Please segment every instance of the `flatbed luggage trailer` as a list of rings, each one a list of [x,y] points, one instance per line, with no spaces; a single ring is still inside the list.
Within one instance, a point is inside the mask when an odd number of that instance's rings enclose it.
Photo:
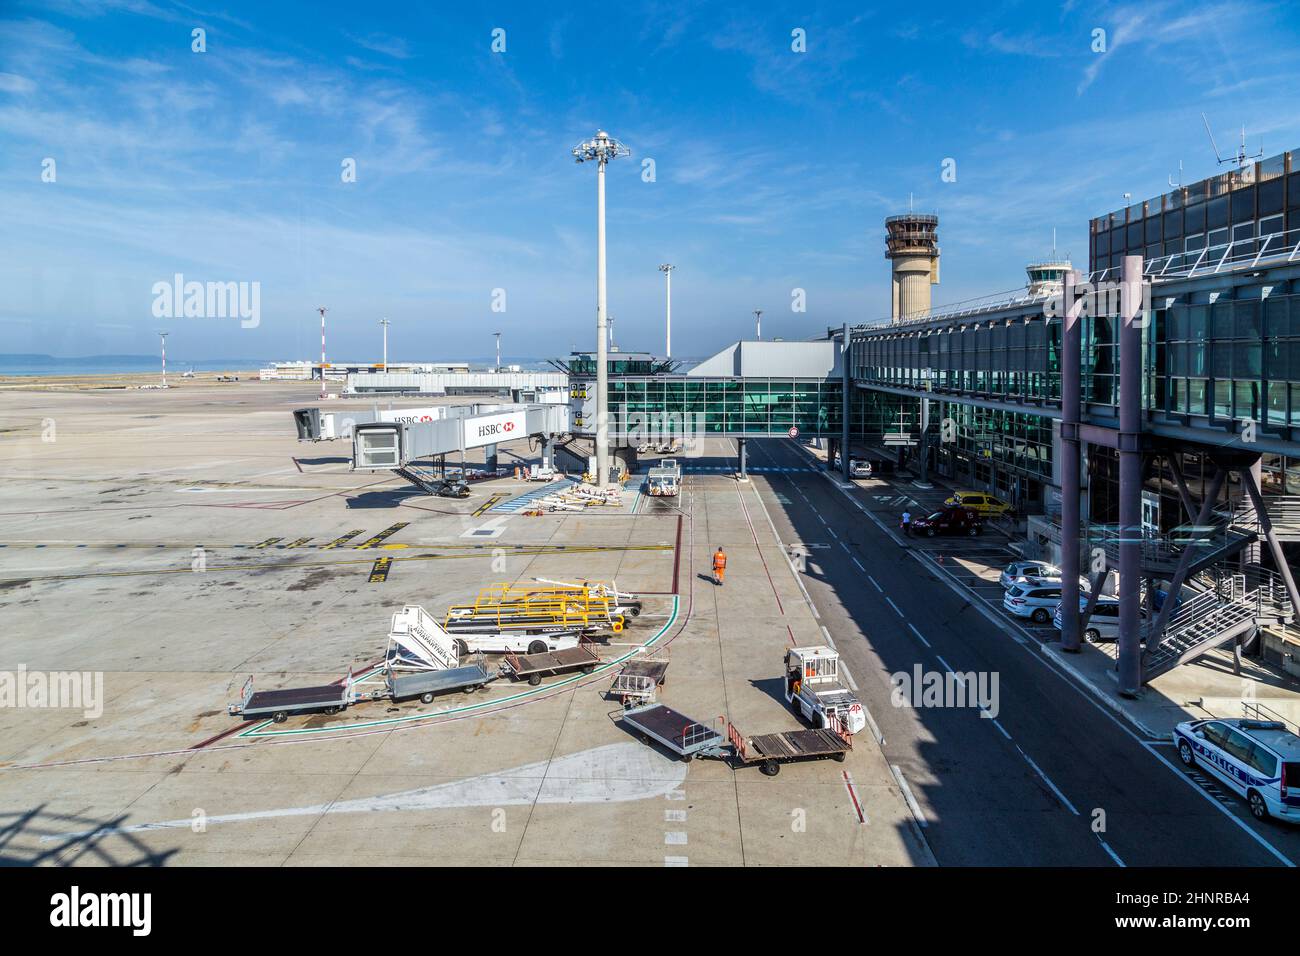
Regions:
[[[501,674],[516,680],[526,679],[531,686],[538,686],[544,676],[555,675],[579,669],[584,675],[593,672],[603,661],[592,649],[590,642],[581,642],[576,647],[534,654],[520,655],[508,652],[500,668]]]
[[[351,682],[350,703],[385,700],[396,702],[418,698],[422,703],[429,704],[440,694],[455,692],[472,693],[485,690],[487,685],[497,678],[497,674],[489,669],[482,654],[474,654],[450,668],[438,670],[401,668],[385,665]]]
[[[240,703],[228,705],[228,713],[233,716],[242,716],[245,720],[269,716],[275,723],[282,723],[291,715],[314,712],[334,714],[345,708],[349,704],[350,680],[346,677],[335,684],[254,692],[254,678],[250,675],[244,685]]]
[[[638,658],[626,662],[614,678],[607,696],[620,700],[625,708],[654,702],[658,688],[666,684],[666,673],[669,663],[666,655],[657,654]]]
[[[764,775],[777,776],[781,763],[828,758],[841,762],[852,748],[852,738],[834,718],[825,729],[787,731],[746,737],[726,717],[719,717],[711,724],[700,723],[659,703],[623,710],[621,717],[627,724],[687,760],[709,757],[726,760],[738,766],[757,765]]]

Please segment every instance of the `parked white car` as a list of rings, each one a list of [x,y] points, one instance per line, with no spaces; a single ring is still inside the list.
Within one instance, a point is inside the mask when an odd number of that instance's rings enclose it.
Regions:
[[[1261,820],[1273,817],[1294,822],[1300,820],[1300,737],[1289,731],[1283,722],[1240,719],[1195,720],[1179,723],[1172,734],[1181,761],[1186,767],[1200,766],[1246,800],[1252,815]]]
[[[1088,621],[1083,636],[1085,640],[1094,642],[1119,640],[1119,601],[1116,597],[1100,596]],[[1052,621],[1057,630],[1062,630],[1062,616],[1059,604],[1054,610]],[[1085,592],[1079,598],[1081,612],[1087,607],[1088,596]],[[1145,627],[1147,623],[1145,609],[1139,608],[1140,626]]]
[[[1037,584],[1027,583],[1013,585],[1005,591],[1003,604],[1005,609],[1015,616],[1030,619],[1034,624],[1045,625],[1052,619],[1053,611],[1062,599],[1062,586],[1059,581],[1055,583],[1043,583]]]
[[[1049,580],[1060,583],[1061,577],[1061,570],[1056,566],[1040,561],[1017,561],[1010,564],[1004,569],[999,578],[1000,585],[1005,589],[1009,588],[1014,585],[1029,582],[1033,580]]]

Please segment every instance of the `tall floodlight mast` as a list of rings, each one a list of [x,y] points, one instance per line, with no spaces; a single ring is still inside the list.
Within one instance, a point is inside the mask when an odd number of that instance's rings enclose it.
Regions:
[[[387,318],[383,318],[379,321],[383,329],[383,341],[382,364],[383,372],[387,373],[387,333],[390,322]]]
[[[756,322],[756,339],[761,340],[761,315],[763,314],[763,310],[753,310]]]
[[[496,363],[494,371],[500,372],[502,367],[501,358],[500,342],[502,333],[500,330],[493,333],[495,337],[496,357]]]
[[[165,340],[169,333],[164,331],[159,331],[161,347],[161,364],[162,380],[161,384],[163,388],[167,388],[166,371],[166,353]]]
[[[325,323],[326,307],[317,307],[321,318],[321,365],[320,369],[321,381],[321,388],[320,399],[325,401],[326,397],[325,372],[326,359],[325,338]]]
[[[665,274],[666,284],[666,341],[665,358],[671,358],[671,273],[676,267],[671,264],[666,263],[659,266],[659,270]]]
[[[607,483],[609,472],[606,283],[605,191],[605,167],[609,161],[620,156],[631,156],[630,150],[602,130],[598,130],[594,138],[583,142],[573,148],[572,153],[578,163],[593,161],[597,163],[597,361],[596,429],[596,472],[595,481],[598,486]]]

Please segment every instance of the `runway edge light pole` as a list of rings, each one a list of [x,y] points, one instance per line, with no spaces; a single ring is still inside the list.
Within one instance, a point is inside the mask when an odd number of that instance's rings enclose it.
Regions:
[[[583,142],[571,149],[577,163],[595,161],[597,166],[597,332],[596,461],[595,484],[599,487],[608,482],[609,468],[606,278],[605,186],[605,167],[609,161],[620,156],[631,156],[630,150],[602,130],[598,130],[594,138]]]

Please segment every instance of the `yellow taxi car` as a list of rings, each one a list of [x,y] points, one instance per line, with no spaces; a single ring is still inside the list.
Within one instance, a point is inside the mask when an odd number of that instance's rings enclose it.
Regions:
[[[1010,504],[992,495],[981,492],[971,491],[958,491],[944,501],[945,506],[964,508],[973,511],[982,516],[994,516],[1006,514],[1013,510]]]

